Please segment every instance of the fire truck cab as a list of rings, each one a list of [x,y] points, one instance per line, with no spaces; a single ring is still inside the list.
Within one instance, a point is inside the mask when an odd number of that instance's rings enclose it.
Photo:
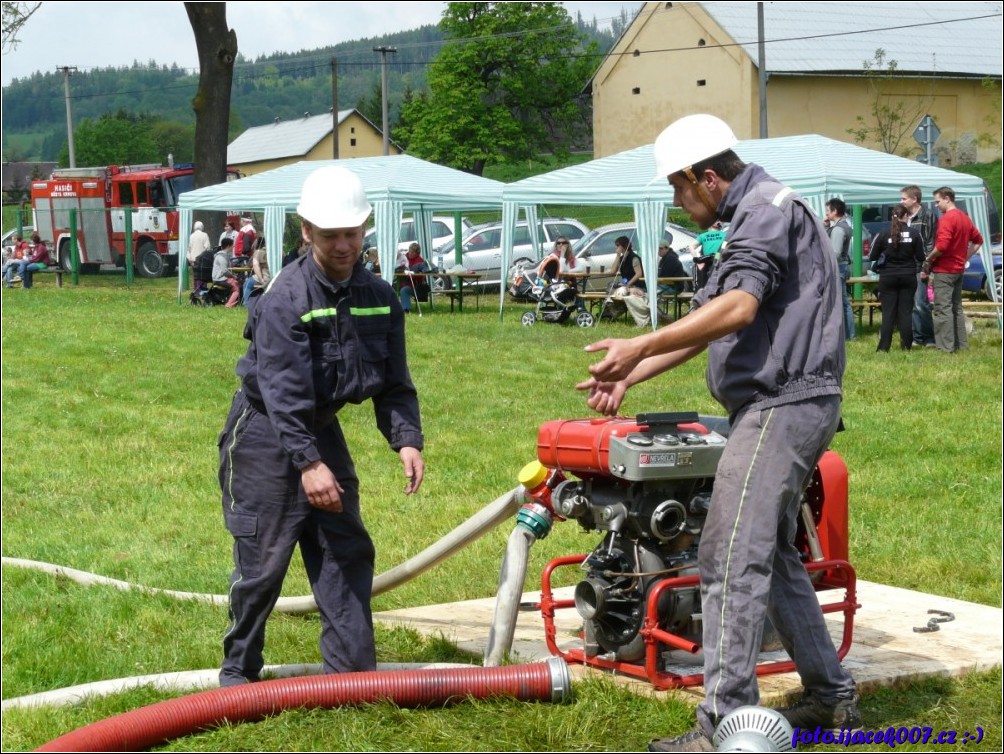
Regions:
[[[51,240],[57,261],[66,270],[72,270],[71,248],[70,209],[77,209],[77,241],[81,271],[95,272],[105,265],[125,266],[127,212],[131,219],[132,243],[136,271],[143,277],[158,277],[177,266],[179,252],[178,201],[180,195],[194,188],[194,169],[190,164],[167,167],[155,164],[57,169],[48,180],[31,182],[31,195],[35,225],[43,239]],[[232,169],[228,174],[228,180],[236,179],[239,175]]]

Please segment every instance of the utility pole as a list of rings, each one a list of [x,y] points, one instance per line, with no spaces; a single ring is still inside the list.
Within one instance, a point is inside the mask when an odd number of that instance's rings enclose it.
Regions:
[[[337,92],[337,67],[335,55],[331,57],[331,65],[332,95],[333,108],[332,110],[333,120],[333,159],[340,159],[339,148],[339,112]]]
[[[758,81],[759,103],[759,138],[764,139],[768,137],[767,95],[766,90],[767,81],[765,51],[764,2],[757,2],[758,34]]]
[[[64,78],[64,92],[66,112],[68,138],[69,164],[69,168],[75,168],[75,151],[73,130],[72,111],[71,101],[69,89],[69,77],[72,73],[77,71],[77,67],[65,66],[57,67],[57,71],[62,71]]]
[[[388,88],[387,53],[397,53],[396,47],[381,46],[379,47],[374,47],[372,51],[381,53],[382,59],[382,118],[383,140],[383,156],[389,155],[389,125],[388,102]]]

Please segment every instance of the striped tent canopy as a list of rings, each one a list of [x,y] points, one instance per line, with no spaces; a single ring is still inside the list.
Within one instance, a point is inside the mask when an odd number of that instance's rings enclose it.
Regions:
[[[303,183],[308,175],[321,167],[339,165],[355,173],[362,182],[373,210],[381,268],[387,270],[395,269],[397,244],[403,214],[408,211],[415,216],[417,235],[426,251],[432,249],[431,218],[434,213],[482,209],[499,210],[504,184],[404,155],[320,161],[302,161],[249,177],[188,192],[180,196],[179,228],[192,228],[192,211],[203,210],[262,213],[264,217],[264,233],[270,270],[281,269],[285,216],[296,212]],[[183,248],[179,254],[179,300],[182,293],[182,277],[187,261]]]
[[[987,201],[982,179],[816,135],[799,136],[740,141],[734,150],[744,161],[758,164],[779,181],[797,191],[822,218],[826,201],[837,196],[851,206],[899,202],[900,190],[905,185],[918,185],[926,198],[943,185],[954,188],[957,199],[962,199],[984,239],[990,239]],[[508,269],[514,231],[520,206],[556,204],[633,206],[638,230],[639,253],[646,271],[657,268],[657,244],[666,215],[674,200],[672,188],[664,178],[657,179],[652,143],[610,156],[507,184],[503,192],[503,269]],[[657,288],[651,285],[648,290],[653,323],[658,321],[655,315]],[[993,269],[988,241],[983,250],[985,269]]]

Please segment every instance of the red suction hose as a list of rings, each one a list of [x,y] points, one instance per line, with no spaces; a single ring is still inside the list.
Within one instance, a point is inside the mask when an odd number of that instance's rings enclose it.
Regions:
[[[78,729],[45,743],[36,751],[67,751],[82,752],[143,750],[193,732],[210,729],[228,723],[255,721],[282,711],[299,708],[332,708],[337,706],[389,701],[401,707],[413,707],[441,705],[468,697],[480,699],[496,696],[509,696],[526,701],[563,701],[570,693],[570,677],[567,666],[559,657],[542,663],[485,668],[479,667],[365,672],[282,679],[211,690],[161,702],[115,716]]]

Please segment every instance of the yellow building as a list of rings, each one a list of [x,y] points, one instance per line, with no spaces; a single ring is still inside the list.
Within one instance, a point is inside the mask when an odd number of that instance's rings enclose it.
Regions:
[[[323,160],[381,156],[383,152],[383,136],[379,128],[354,109],[338,111],[339,154],[334,153],[334,128],[332,112],[314,116],[307,113],[301,118],[288,121],[276,119],[274,123],[248,129],[228,146],[227,163],[249,176],[303,160]],[[391,155],[401,154],[401,150],[392,141],[388,150]]]
[[[936,163],[942,166],[1001,158],[1002,2],[909,3],[893,2],[843,2],[839,3],[763,2],[767,132],[761,135],[760,120],[758,20],[756,2],[646,2],[597,71],[591,81],[595,156],[601,157],[653,142],[662,129],[675,119],[696,112],[708,112],[728,121],[740,139],[814,133],[913,158],[923,153],[913,134],[925,115],[931,115],[941,135],[935,145]]]

